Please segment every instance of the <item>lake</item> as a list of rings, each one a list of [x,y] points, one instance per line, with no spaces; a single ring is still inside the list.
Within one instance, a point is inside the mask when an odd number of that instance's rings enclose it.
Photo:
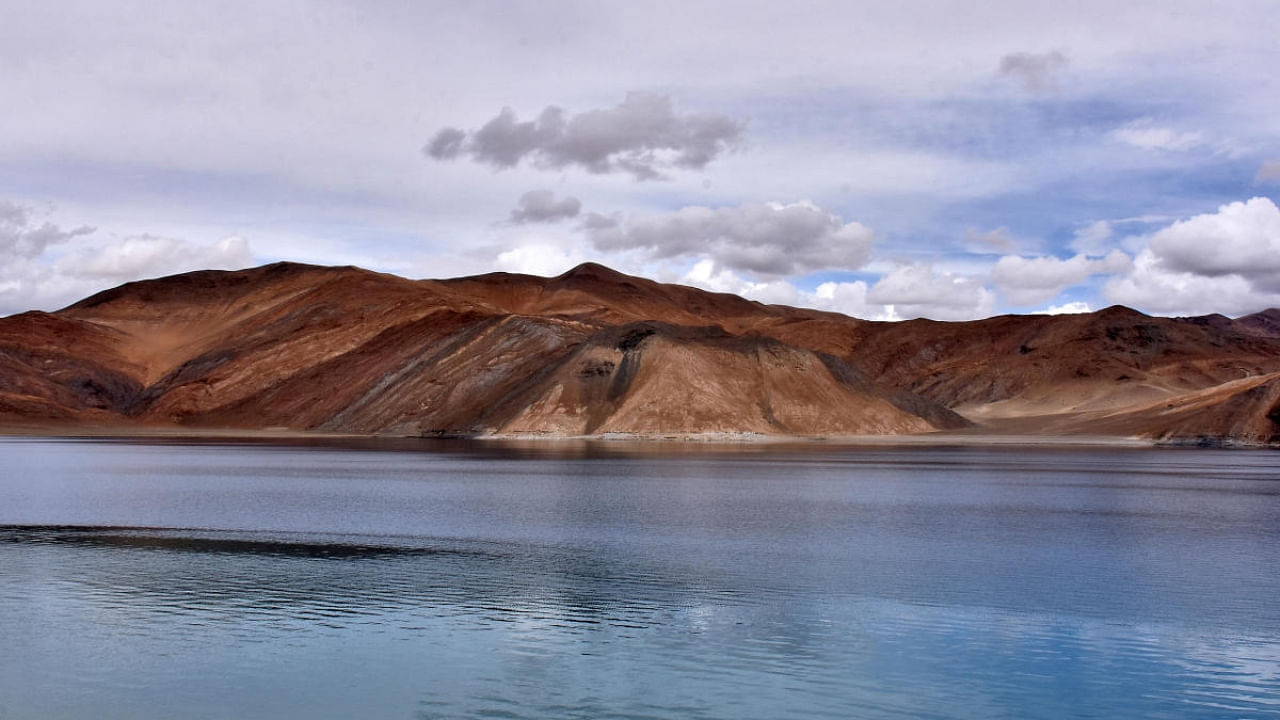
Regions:
[[[408,441],[285,444],[8,438],[0,447],[0,718],[1249,718],[1280,717],[1280,452],[1117,448],[727,446],[613,442],[520,444]]]

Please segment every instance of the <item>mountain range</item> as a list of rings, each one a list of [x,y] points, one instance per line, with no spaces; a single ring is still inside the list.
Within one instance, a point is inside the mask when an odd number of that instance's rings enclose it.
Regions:
[[[124,284],[52,313],[34,311],[0,318],[0,426],[11,429],[268,429],[399,436],[545,435],[550,436],[759,434],[781,436],[905,435],[926,433],[1121,436],[1184,443],[1273,443],[1280,440],[1280,309],[1240,317],[1156,318],[1118,306],[1083,315],[1006,315],[972,322],[867,321],[829,312],[753,302],[740,297],[630,276],[596,264],[583,264],[555,278],[499,273],[447,280],[412,280],[357,268],[278,263],[242,271],[202,271]]]

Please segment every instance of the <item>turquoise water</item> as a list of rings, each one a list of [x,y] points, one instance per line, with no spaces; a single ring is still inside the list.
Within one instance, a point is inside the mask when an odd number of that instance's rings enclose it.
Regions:
[[[612,443],[579,446],[385,443],[341,447],[147,443],[8,439],[0,448],[0,718],[1137,718],[1280,718],[1280,453],[1243,451],[1106,449],[677,447]]]

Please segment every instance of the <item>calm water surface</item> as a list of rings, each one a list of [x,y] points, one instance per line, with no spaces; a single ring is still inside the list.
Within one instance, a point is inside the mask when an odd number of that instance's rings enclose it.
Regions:
[[[927,448],[670,448],[609,443],[561,448],[452,444],[321,447],[0,439],[0,718],[1280,718],[1280,453],[1214,450]]]

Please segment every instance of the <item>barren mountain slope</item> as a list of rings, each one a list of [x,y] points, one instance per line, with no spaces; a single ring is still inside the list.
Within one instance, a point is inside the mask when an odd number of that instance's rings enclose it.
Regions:
[[[945,323],[923,320],[873,325],[848,361],[872,380],[923,395],[977,420],[1070,413],[1136,406],[1250,376],[1280,370],[1280,342],[1240,332],[1229,320],[1224,326],[1193,319],[1156,318],[1119,306],[1088,314],[1052,316],[1004,316],[964,323]]]
[[[1156,402],[1111,410],[1041,418],[1051,431],[1063,433],[1081,433],[1134,436],[1184,444],[1214,444],[1224,441],[1251,443],[1266,443],[1278,440],[1277,429],[1280,418],[1280,372],[1230,381],[1216,386],[1171,397]]]
[[[110,418],[112,411],[122,406],[142,390],[141,368],[130,361],[122,350],[128,344],[128,336],[109,327],[71,318],[40,312],[29,312],[0,319],[0,420],[13,424],[40,422],[99,421]]]
[[[1280,338],[1280,309],[1273,308],[1242,317],[1233,321],[1238,329],[1246,333],[1271,338]]]
[[[734,296],[645,280],[588,263],[555,278],[495,274],[441,281],[417,281],[361,270],[280,263],[240,272],[206,271],[128,284],[87,299],[55,314],[31,313],[0,319],[0,423],[129,423],[246,428],[270,427],[400,435],[515,433],[540,434],[750,432],[810,435],[909,433],[965,427],[971,419],[1000,432],[1109,433],[1157,437],[1232,436],[1261,442],[1280,438],[1264,375],[1280,371],[1279,310],[1244,317],[1154,318],[1120,307],[1085,315],[999,317],[966,323],[862,321],[832,313],[756,303]]]
[[[939,406],[923,402],[915,406],[860,384],[840,360],[758,336],[734,336],[718,328],[682,327],[656,323],[636,323],[599,332],[545,379],[524,403],[527,409],[501,426],[504,432],[561,432],[571,434],[614,432],[668,433],[733,432],[840,435],[909,433],[968,426],[965,420]]]
[[[120,350],[144,370],[141,379],[149,386],[172,375],[188,364],[208,364],[211,351],[233,351],[238,358],[256,352],[287,353],[293,361],[313,362],[358,343],[390,324],[406,321],[407,317],[443,306],[465,308],[469,304],[432,285],[350,267],[332,268],[285,263],[236,272],[204,271],[127,284],[93,296],[59,312],[59,316],[80,319],[121,331],[131,340]]]
[[[797,346],[834,354],[845,354],[859,342],[864,321],[831,312],[758,303],[732,294],[710,292],[678,284],[666,284],[624,274],[594,263],[584,263],[553,279],[505,272],[439,281],[445,286],[507,312],[528,315],[566,317],[603,326],[649,321],[692,326],[718,326],[735,335],[757,334],[772,337]]]
[[[130,422],[215,427],[278,427],[364,433],[419,434],[518,432],[765,432],[798,434],[916,432],[967,424],[957,416],[927,400],[873,391],[847,368],[836,374],[813,352],[757,336],[734,345],[720,327],[689,327],[664,321],[698,319],[697,311],[743,318],[786,314],[739,298],[631,278],[591,265],[550,281],[539,296],[546,305],[514,301],[493,276],[470,281],[415,281],[353,269],[278,264],[241,272],[202,272],[130,284],[91,297],[57,314],[30,317],[46,335],[64,325],[101,338],[96,342],[52,342],[55,350],[98,373],[115,372],[122,389],[93,405]],[[10,412],[19,417],[41,402],[67,410],[45,416],[74,419],[87,403],[28,365],[6,374],[8,385],[30,387]],[[649,351],[628,346],[611,320],[647,314],[663,320]],[[584,343],[596,352],[617,355],[612,371],[575,366]],[[29,334],[14,317],[0,322],[17,341]],[[604,380],[610,391],[595,393]]]

